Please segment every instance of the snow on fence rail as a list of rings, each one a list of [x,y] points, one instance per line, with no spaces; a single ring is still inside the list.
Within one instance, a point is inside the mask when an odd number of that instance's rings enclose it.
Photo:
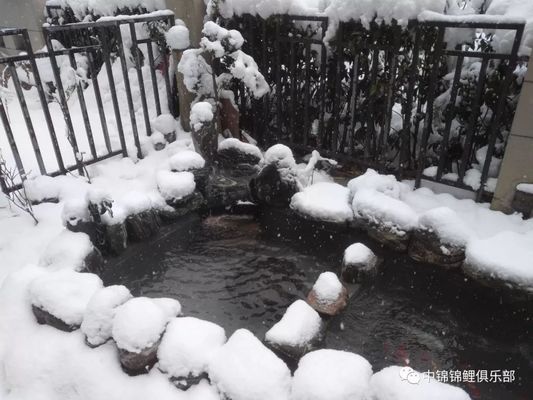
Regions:
[[[416,178],[418,186],[422,179],[432,180],[476,192],[477,201],[491,197],[507,137],[510,131],[518,96],[526,69],[527,57],[519,57],[518,52],[524,30],[524,20],[478,16],[474,18],[433,18],[430,12],[419,20],[412,20],[407,24],[357,21],[339,22],[334,35],[327,16],[274,15],[265,19],[254,15],[235,15],[223,20],[225,27],[239,29],[246,40],[244,50],[253,56],[272,88],[270,99],[256,101],[241,87],[235,87],[236,98],[241,107],[241,126],[255,134],[261,142],[281,141],[306,150],[317,149],[334,157],[355,160],[361,164]],[[511,32],[509,52],[495,52],[491,45],[494,31]]]
[[[174,24],[174,13],[167,11],[157,11],[146,15],[104,18],[96,22],[43,26],[46,47],[36,52],[32,49],[27,30],[15,28],[0,28],[0,36],[14,35],[22,37],[26,51],[19,55],[0,58],[0,70],[2,74],[0,81],[0,150],[8,168],[17,169],[19,178],[14,186],[8,187],[3,181],[2,188],[9,191],[18,189],[28,174],[59,175],[75,170],[83,175],[85,166],[117,155],[141,157],[143,142],[152,132],[151,120],[159,115],[176,111],[172,76],[171,59],[164,40],[164,32]],[[66,49],[56,38],[68,37],[75,38]]]

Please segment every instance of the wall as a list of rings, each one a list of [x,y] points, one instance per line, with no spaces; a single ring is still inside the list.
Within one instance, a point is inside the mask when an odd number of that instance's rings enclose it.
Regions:
[[[515,190],[516,185],[522,182],[533,183],[533,66],[528,70],[522,90],[517,110],[508,142],[492,204],[492,208],[498,210],[506,212],[512,212],[511,205]]]
[[[42,25],[44,21],[44,7],[46,0],[0,0],[0,26],[7,27],[20,27],[28,29],[34,50],[41,49],[44,45],[44,41],[42,35]],[[11,54],[15,54],[25,49],[19,38],[11,36],[3,38],[3,43],[0,43],[0,52]]]

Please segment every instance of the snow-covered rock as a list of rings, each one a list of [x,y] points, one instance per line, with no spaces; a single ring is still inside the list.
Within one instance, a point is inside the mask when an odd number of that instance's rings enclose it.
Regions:
[[[155,130],[149,138],[154,150],[159,151],[163,150],[166,146],[167,142],[164,136],[161,132]]]
[[[192,194],[196,187],[194,176],[191,172],[174,172],[162,170],[157,173],[156,179],[159,190],[162,196],[168,201],[179,200]]]
[[[35,279],[31,284],[29,288],[29,293],[33,309],[39,323],[46,323],[63,330],[70,331],[77,329],[82,323],[84,314],[91,297],[97,291],[103,286],[101,279],[96,275],[89,273],[80,273],[65,269],[54,272],[47,273]]]
[[[342,267],[341,276],[344,281],[348,283],[358,283],[374,277],[378,274],[379,261],[378,257],[368,247],[361,243],[354,243],[345,249]]]
[[[190,45],[189,30],[186,26],[180,25],[175,25],[168,30],[165,34],[166,41],[168,46],[173,50],[183,50],[187,49]]]
[[[110,339],[112,335],[113,320],[115,315],[116,308],[132,298],[130,291],[125,286],[119,285],[113,285],[99,290],[92,296],[87,305],[81,326],[81,331],[85,334],[87,343],[91,346],[98,346],[104,343]]]
[[[195,131],[200,131],[204,125],[208,124],[212,121],[214,117],[213,106],[208,102],[198,102],[193,105],[191,109],[190,120],[191,125]]]
[[[338,184],[329,182],[320,182],[307,187],[302,191],[295,194],[292,198],[290,206],[299,213],[310,218],[317,220],[338,223],[344,223],[353,219],[353,212],[349,202],[350,191],[347,188]]]
[[[288,400],[290,396],[291,374],[286,364],[267,348],[249,331],[243,329],[238,329],[229,339],[227,343],[214,353],[208,368],[211,381],[225,397],[234,400]]]
[[[70,199],[63,204],[62,215],[63,224],[68,227],[76,226],[82,222],[86,222],[90,221],[90,215],[88,207],[88,200],[84,197],[79,197]]]
[[[223,328],[211,322],[206,321],[191,317],[181,317],[172,319],[168,325],[158,350],[158,368],[163,372],[174,378],[186,378],[190,376],[198,377],[207,372],[208,361],[212,354],[226,342],[226,336]]]
[[[312,352],[304,356],[300,361],[297,369],[294,374],[291,397],[292,400],[364,400],[372,374],[372,366],[367,360],[356,354],[343,351],[324,349]]]
[[[352,196],[360,190],[365,189],[372,189],[394,198],[399,199],[401,191],[401,183],[398,182],[394,175],[381,175],[376,170],[368,168],[365,173],[349,181],[347,186],[350,190]]]
[[[266,165],[275,164],[279,168],[294,168],[296,165],[296,163],[291,149],[285,145],[281,144],[277,144],[272,146],[265,152],[264,157],[264,164]]]
[[[194,151],[190,150],[182,150],[173,155],[169,160],[169,164],[172,171],[177,172],[181,172],[194,170],[204,168],[205,164],[204,158],[198,153]]]
[[[298,300],[289,306],[280,321],[275,324],[265,335],[265,340],[275,349],[291,357],[299,358],[306,353],[315,348],[322,338],[323,325],[320,316],[312,307],[302,300]]]
[[[218,153],[224,152],[229,150],[233,150],[237,153],[241,153],[242,155],[246,155],[250,157],[250,163],[258,163],[263,157],[260,149],[256,146],[252,144],[240,141],[239,139],[233,138],[228,138],[221,141],[218,146]]]
[[[237,171],[242,171],[242,175],[250,174],[254,173],[256,169],[255,167],[263,158],[262,154],[259,148],[252,144],[243,142],[235,138],[228,138],[220,142],[218,146],[218,156],[220,163],[225,167]]]
[[[162,133],[165,137],[170,134],[175,132],[177,127],[177,123],[175,119],[171,114],[166,113],[158,116],[151,122],[152,128],[154,131]]]
[[[314,285],[307,298],[308,303],[317,311],[322,314],[329,315],[337,315],[347,306],[348,298],[348,292],[334,272],[327,272],[321,273]]]
[[[390,366],[374,374],[370,380],[370,389],[367,396],[369,400],[469,400],[471,399],[463,389],[439,382],[434,379],[429,380],[421,374],[408,367]]]

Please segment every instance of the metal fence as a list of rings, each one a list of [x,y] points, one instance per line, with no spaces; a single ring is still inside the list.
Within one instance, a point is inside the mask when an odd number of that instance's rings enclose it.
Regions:
[[[83,176],[85,166],[118,155],[128,156],[128,142],[133,141],[138,158],[142,156],[135,102],[141,102],[137,109],[142,111],[142,125],[147,136],[151,135],[151,119],[163,112],[177,113],[176,89],[170,71],[171,57],[162,38],[165,30],[174,25],[174,15],[169,12],[150,16],[134,16],[126,18],[112,18],[95,22],[44,26],[43,30],[47,51],[33,52],[27,30],[15,28],[0,28],[0,36],[19,35],[25,44],[25,51],[19,55],[0,58],[4,87],[12,88],[27,132],[26,136],[17,120],[10,116],[9,104],[5,95],[0,95],[0,117],[9,148],[3,149],[4,157],[9,158],[16,165],[20,182],[10,188],[2,181],[3,190],[17,190],[34,165],[40,174],[54,176],[76,170]],[[137,28],[140,24],[146,24],[152,33],[148,37],[137,38]],[[22,157],[20,147],[30,140],[33,160],[26,153]],[[133,93],[129,66],[134,67],[138,93]],[[39,104],[28,104],[27,96],[36,90]],[[69,87],[65,87],[65,76],[69,74],[74,77],[74,83]],[[61,48],[56,40],[71,38],[66,48]],[[53,152],[56,162],[47,161],[43,155]],[[110,97],[111,109],[105,106],[106,95]],[[117,76],[124,91],[117,92]],[[80,77],[80,63],[84,63],[84,76]],[[160,92],[161,79],[164,83],[163,98]],[[94,105],[93,109],[86,106],[89,98]],[[120,71],[114,73],[113,67],[119,65]],[[129,114],[128,125],[122,118]],[[146,82],[147,67],[150,82]],[[102,94],[102,83],[107,91]]]
[[[329,20],[325,17],[275,16],[266,20],[250,15],[224,21],[226,27],[240,29],[246,41],[244,50],[253,55],[273,89],[268,99],[256,101],[241,88],[236,88],[237,97],[243,111],[241,125],[263,142],[281,141],[304,151],[319,149],[325,154],[415,179],[418,187],[423,178],[477,192],[477,201],[491,195],[485,190],[496,140],[504,141],[500,131],[510,128],[519,87],[511,89],[517,63],[528,60],[517,56],[524,28],[522,24],[509,23],[440,21],[412,22],[406,27],[373,23],[368,28],[356,22],[340,23],[334,38],[329,39],[330,49],[323,44]],[[508,54],[493,52],[490,46],[482,46],[483,38],[478,32],[475,48],[462,46],[448,50],[446,35],[451,29],[490,32],[494,30],[515,31],[513,46]],[[485,145],[487,149],[478,189],[464,183],[465,173],[476,161],[476,151]],[[434,106],[442,93],[449,97],[443,114],[434,115]],[[474,57],[480,61],[476,75],[468,77],[464,69],[465,61],[472,65]],[[480,111],[487,108],[491,110],[489,122],[484,121]],[[461,118],[461,131],[450,134],[457,124],[458,114]],[[437,170],[430,174],[425,169],[431,166]]]

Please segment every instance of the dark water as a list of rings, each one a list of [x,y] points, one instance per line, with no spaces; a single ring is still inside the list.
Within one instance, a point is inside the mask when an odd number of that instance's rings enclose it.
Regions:
[[[373,285],[352,287],[353,296],[347,309],[331,321],[326,340],[326,347],[357,352],[371,361],[375,372],[389,365],[410,365],[419,371],[456,370],[515,370],[514,383],[476,383],[460,384],[474,399],[493,400],[533,399],[533,310],[531,305],[512,304],[467,280],[459,273],[444,272],[426,265],[416,264],[404,256],[389,252],[372,242],[365,243],[385,259],[384,269]],[[132,246],[125,255],[111,261],[104,279],[106,284],[126,284],[135,295],[175,297],[181,301],[185,314],[200,317],[217,323],[225,328],[228,336],[237,328],[248,328],[261,339],[270,327],[281,318],[285,309],[296,299],[305,297],[320,273],[329,270],[338,271],[344,247],[352,242],[366,239],[326,233],[317,236],[313,226],[300,226],[297,233],[283,220],[263,230],[254,218],[246,216],[213,216],[203,219],[193,216],[172,227],[167,228],[153,241]]]

